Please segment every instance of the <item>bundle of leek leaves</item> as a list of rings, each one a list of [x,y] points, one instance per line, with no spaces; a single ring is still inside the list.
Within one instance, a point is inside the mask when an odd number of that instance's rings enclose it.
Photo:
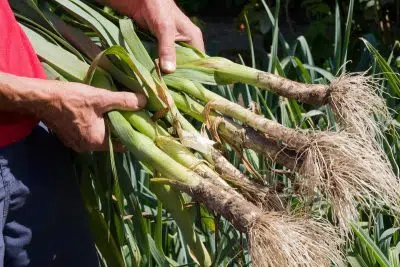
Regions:
[[[183,43],[176,45],[178,67],[175,73],[163,76],[156,61],[148,53],[154,49],[154,38],[143,33],[137,32],[131,20],[118,18],[105,8],[78,0],[53,0],[49,1],[13,0],[11,4],[22,27],[32,43],[50,78],[90,84],[96,87],[112,90],[129,90],[146,93],[149,105],[139,112],[111,111],[107,115],[111,152],[96,152],[77,155],[76,168],[83,197],[102,266],[218,266],[222,264],[245,264],[251,261],[256,266],[344,266],[343,249],[361,208],[398,212],[400,189],[390,161],[376,140],[384,138],[378,122],[390,118],[385,103],[376,90],[374,80],[362,74],[341,76],[329,84],[310,85],[291,81],[275,75],[237,64],[223,58],[211,57]],[[276,122],[267,105],[263,105],[269,118],[228,100],[212,91],[218,86],[238,83],[250,84],[265,103],[261,90],[268,90],[283,97],[311,105],[327,105],[328,114],[334,113],[338,122],[337,131],[304,130],[288,128]],[[273,184],[268,181],[268,173],[260,173],[257,165],[267,163],[284,169],[278,171],[281,183]],[[112,138],[116,138],[127,147],[126,153],[112,153]],[[233,164],[229,159],[235,154]]]

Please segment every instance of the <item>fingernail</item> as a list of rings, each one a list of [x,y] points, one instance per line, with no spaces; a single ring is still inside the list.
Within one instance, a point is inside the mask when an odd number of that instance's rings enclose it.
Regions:
[[[176,69],[176,64],[173,62],[169,60],[162,60],[161,63],[161,67],[163,72],[168,73],[173,73]]]
[[[141,93],[137,93],[136,96],[138,100],[138,107],[140,108],[144,108],[146,106],[147,102],[147,98],[145,94]]]

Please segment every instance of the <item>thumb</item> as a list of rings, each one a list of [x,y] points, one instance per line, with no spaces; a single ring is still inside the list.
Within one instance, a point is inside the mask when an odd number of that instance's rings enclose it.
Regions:
[[[141,93],[119,92],[109,92],[108,94],[104,95],[105,101],[102,103],[104,103],[103,108],[103,112],[107,112],[111,110],[123,110],[132,111],[139,110],[145,107],[147,102],[146,96],[145,95]]]
[[[157,30],[158,47],[158,51],[160,60],[161,70],[166,73],[171,73],[175,71],[176,67],[176,63],[175,40],[175,25],[167,23],[164,26]]]

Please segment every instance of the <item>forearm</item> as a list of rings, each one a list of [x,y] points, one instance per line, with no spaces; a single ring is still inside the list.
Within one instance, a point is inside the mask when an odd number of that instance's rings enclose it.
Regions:
[[[12,75],[0,72],[0,110],[7,111],[13,111],[31,114],[38,117],[49,104],[55,100],[53,89],[51,91],[52,83],[53,82],[39,79],[27,78]]]

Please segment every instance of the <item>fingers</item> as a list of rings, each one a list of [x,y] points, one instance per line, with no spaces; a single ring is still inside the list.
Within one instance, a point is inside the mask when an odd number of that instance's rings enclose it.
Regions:
[[[160,61],[161,68],[163,72],[167,73],[171,73],[175,71],[176,67],[176,60],[175,43],[176,29],[173,23],[163,21],[163,22],[158,23],[156,31],[156,36],[158,40],[158,50]]]
[[[177,24],[178,30],[181,36],[185,39],[181,41],[185,41],[194,47],[198,49],[203,52],[205,51],[204,43],[203,38],[202,32],[199,27],[192,23],[188,17],[186,17],[182,12],[182,16],[178,17]]]
[[[102,96],[102,103],[100,104],[102,112],[107,112],[113,110],[123,110],[132,111],[139,110],[145,107],[147,102],[146,96],[140,93],[120,92],[113,92],[107,91],[107,93]]]
[[[195,27],[192,31],[191,34],[191,38],[189,42],[188,40],[188,43],[202,52],[206,52],[205,51],[204,43],[201,30],[196,26],[192,25]]]
[[[198,49],[204,52],[204,45],[201,30],[191,22],[189,18],[180,10],[173,0],[156,0],[152,1],[143,1],[144,5],[135,13],[131,15],[138,23],[147,28],[155,35],[158,41],[158,52],[161,70],[165,73],[173,73],[176,69],[176,62],[175,41],[183,41],[187,42]]]

